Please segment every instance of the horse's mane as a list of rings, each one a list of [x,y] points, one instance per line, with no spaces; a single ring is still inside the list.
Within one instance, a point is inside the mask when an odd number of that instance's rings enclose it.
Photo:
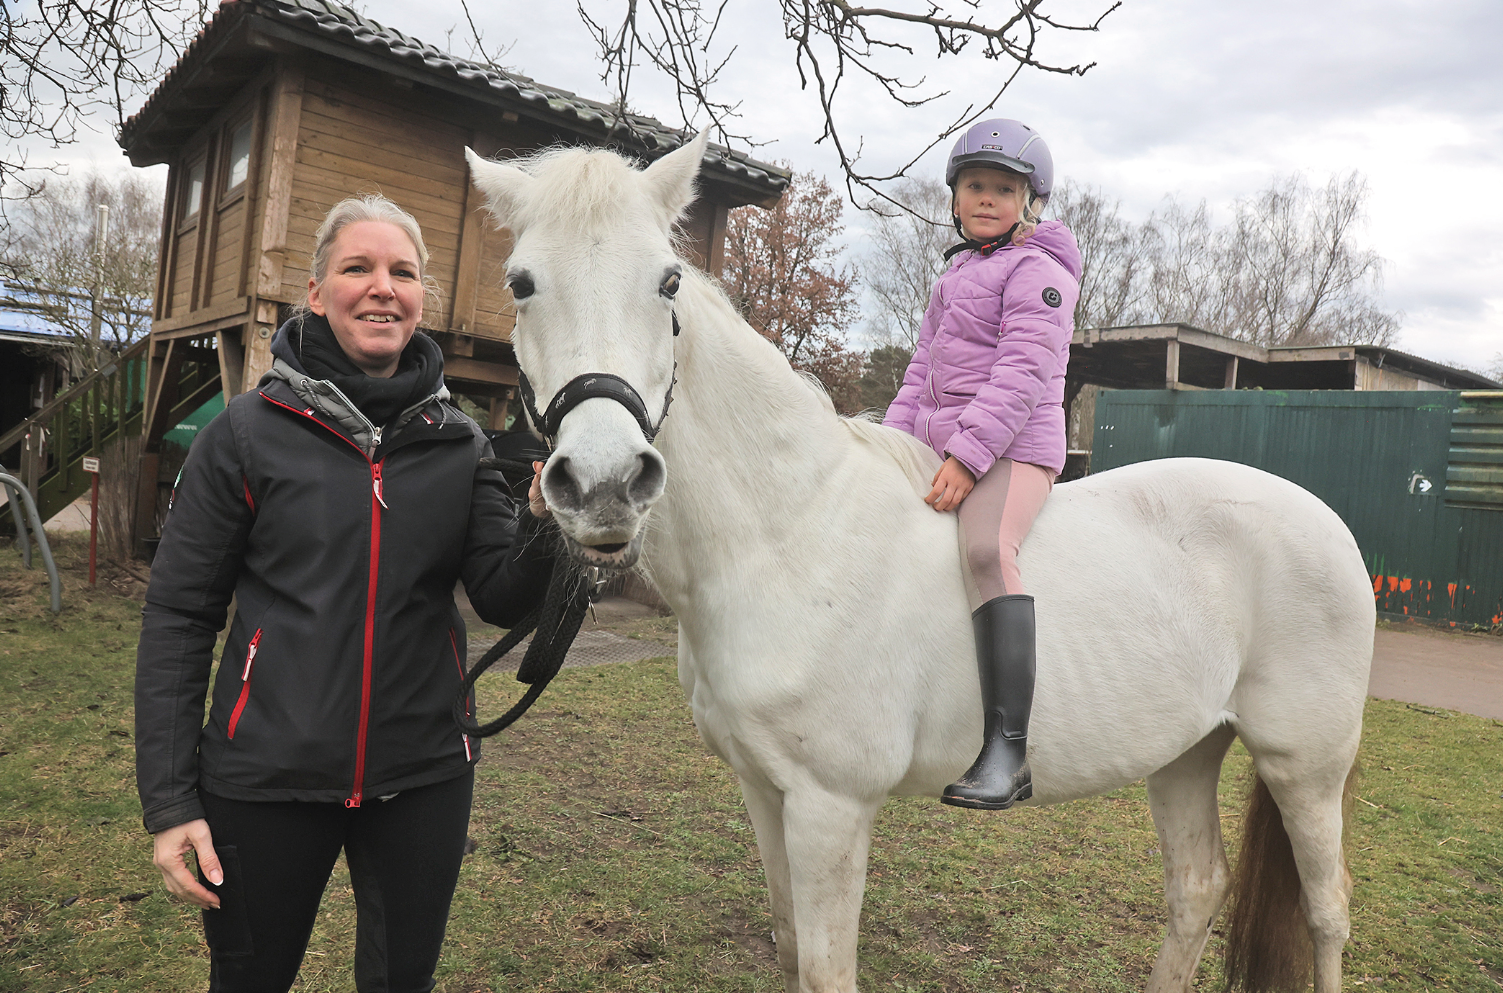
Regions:
[[[605,149],[564,146],[552,146],[506,163],[531,175],[536,182],[535,191],[527,197],[520,226],[560,226],[589,234],[619,227],[629,219],[630,206],[640,199],[640,173],[621,156]]]
[[[692,283],[705,291],[700,303],[721,311],[724,319],[738,326],[748,346],[735,359],[761,388],[776,392],[784,405],[800,408],[801,415],[811,420],[810,429],[826,426],[844,439],[872,448],[895,463],[921,497],[928,493],[939,461],[932,450],[913,436],[878,424],[870,413],[846,417],[838,414],[823,384],[811,373],[794,370],[784,355],[745,321],[719,282],[712,276],[697,268],[692,259],[686,258],[686,274]]]
[[[932,488],[932,478],[939,464],[939,459],[931,449],[913,436],[899,430],[885,427],[863,414],[852,417],[841,417],[840,422],[859,442],[876,448],[895,461],[919,496],[926,496]]]

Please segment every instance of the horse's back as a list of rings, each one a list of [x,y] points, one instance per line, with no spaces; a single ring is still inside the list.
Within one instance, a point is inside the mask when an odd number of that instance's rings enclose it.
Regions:
[[[1313,495],[1286,480],[1240,464],[1200,459],[1169,459],[1123,467],[1056,487],[1023,547],[1019,568],[1038,605],[1039,671],[1035,724],[1041,726],[1034,768],[1044,802],[1108,789],[1113,778],[1126,782],[1166,763],[1220,724],[1258,722],[1276,736],[1284,722],[1339,711],[1332,733],[1356,733],[1370,664],[1375,608],[1358,547],[1340,518]],[[1131,729],[1150,727],[1153,735],[1134,735]]]

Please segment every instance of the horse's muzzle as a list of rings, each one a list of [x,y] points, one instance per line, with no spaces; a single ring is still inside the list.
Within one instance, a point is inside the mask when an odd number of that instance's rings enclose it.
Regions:
[[[630,541],[622,543],[606,543],[598,545],[585,545],[572,538],[561,528],[566,547],[574,560],[583,565],[597,568],[609,572],[618,572],[631,569],[640,557],[642,545],[642,534],[640,530]]]

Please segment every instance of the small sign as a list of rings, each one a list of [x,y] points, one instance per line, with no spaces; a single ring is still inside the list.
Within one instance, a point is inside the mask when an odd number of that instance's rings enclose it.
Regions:
[[[100,470],[100,459],[97,457],[84,456],[82,462],[84,471],[97,474]]]

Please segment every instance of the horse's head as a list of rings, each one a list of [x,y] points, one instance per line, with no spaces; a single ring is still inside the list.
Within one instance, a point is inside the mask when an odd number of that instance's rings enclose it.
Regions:
[[[533,399],[529,413],[534,429],[550,439],[554,449],[542,476],[543,493],[576,557],[589,564],[613,568],[631,567],[640,553],[644,520],[664,489],[667,468],[650,441],[666,411],[674,378],[674,300],[683,264],[673,248],[672,227],[690,203],[706,140],[704,134],[640,172],[608,150],[558,149],[512,165],[488,161],[467,150],[473,181],[486,197],[498,225],[510,229],[516,240],[505,271],[518,311],[512,343]]]

